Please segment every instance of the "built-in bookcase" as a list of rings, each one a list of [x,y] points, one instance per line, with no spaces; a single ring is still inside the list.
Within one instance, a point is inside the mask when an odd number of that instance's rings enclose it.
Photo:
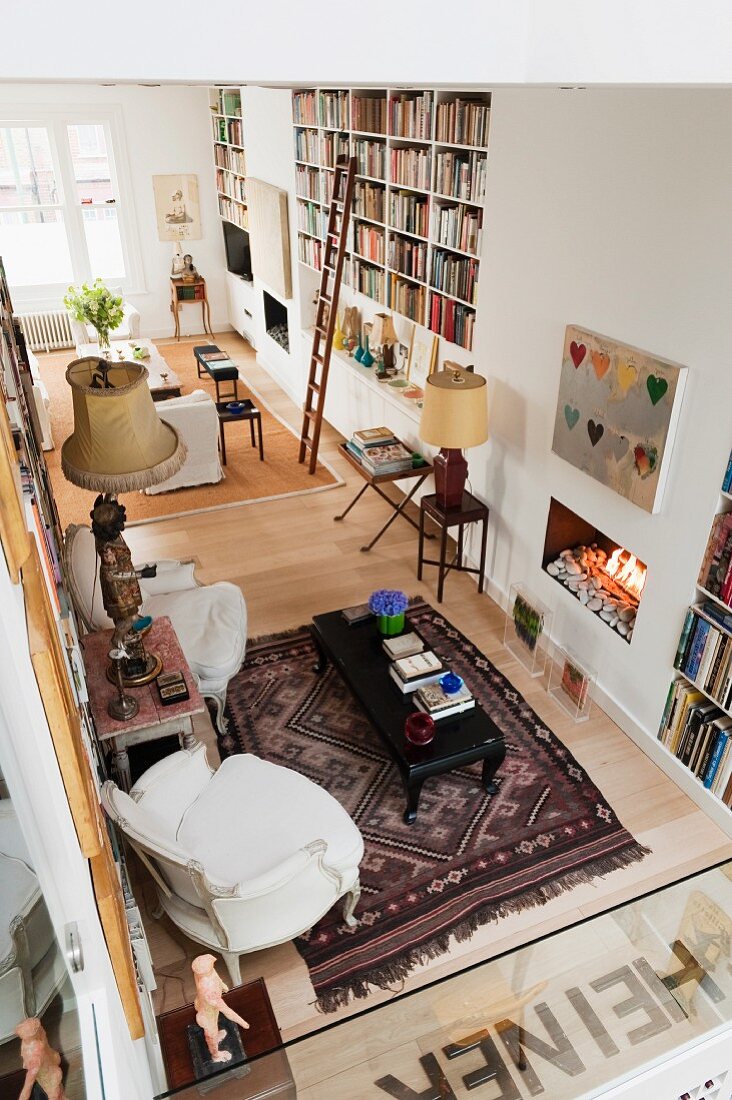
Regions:
[[[243,229],[248,229],[248,216],[245,183],[246,171],[241,96],[240,88],[224,87],[209,88],[209,100],[212,118],[214,164],[220,216]]]
[[[697,598],[687,611],[678,644],[675,662],[678,676],[670,687],[658,735],[658,739],[681,764],[689,769],[712,795],[732,808],[732,494],[732,453],[720,492],[719,508],[712,523],[696,583]]]
[[[343,152],[358,159],[349,250],[343,278],[347,285],[468,350],[472,348],[478,287],[486,180],[491,94],[440,90],[346,89],[306,88],[293,91],[293,123],[298,221],[298,261],[316,270],[321,270],[327,206],[331,195],[335,157]]]

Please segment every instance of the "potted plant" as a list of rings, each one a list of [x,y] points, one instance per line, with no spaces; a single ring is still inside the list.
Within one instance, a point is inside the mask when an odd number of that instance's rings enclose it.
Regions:
[[[401,590],[375,590],[369,597],[368,607],[377,618],[377,626],[380,633],[385,636],[391,636],[401,633],[405,625],[405,614],[408,604],[408,598]]]
[[[100,358],[107,358],[110,352],[110,333],[119,327],[124,317],[123,302],[122,297],[114,294],[98,277],[91,286],[85,283],[78,289],[71,285],[63,300],[65,306],[79,322],[91,324],[97,332]]]

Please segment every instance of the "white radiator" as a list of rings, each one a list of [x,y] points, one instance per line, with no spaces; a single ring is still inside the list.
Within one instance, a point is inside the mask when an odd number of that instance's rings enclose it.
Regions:
[[[48,351],[65,348],[74,347],[75,343],[71,330],[68,314],[64,311],[54,311],[20,314],[16,315],[21,324],[22,330],[27,343],[33,351]]]

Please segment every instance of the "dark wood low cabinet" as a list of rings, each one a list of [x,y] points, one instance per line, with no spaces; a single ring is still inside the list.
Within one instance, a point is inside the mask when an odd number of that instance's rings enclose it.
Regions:
[[[274,1015],[264,980],[260,979],[234,988],[224,995],[226,1002],[250,1024],[249,1030],[240,1030],[247,1056],[249,1072],[244,1077],[234,1077],[235,1067],[229,1080],[223,1072],[216,1081],[216,1087],[211,1089],[211,1100],[257,1100],[276,1096],[280,1100],[296,1100],[296,1091],[287,1056]],[[191,1003],[181,1008],[162,1013],[157,1018],[163,1060],[170,1090],[191,1087],[191,1099],[198,1094],[196,1081],[187,1038],[187,1026],[195,1023],[195,1009]],[[188,1096],[181,1093],[181,1100]]]

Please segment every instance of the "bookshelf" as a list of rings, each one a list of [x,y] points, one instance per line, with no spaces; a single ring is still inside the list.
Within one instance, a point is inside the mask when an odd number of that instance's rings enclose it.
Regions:
[[[311,88],[293,90],[292,111],[298,233],[298,260],[318,272],[321,268],[325,213],[331,194],[333,157],[341,152],[356,156],[358,169],[344,281],[349,287],[468,350],[472,349],[475,320],[486,185],[491,93],[465,93],[445,90]]]
[[[714,800],[732,808],[732,499],[729,494],[732,466],[732,453],[719,493],[719,507],[712,523],[696,583],[697,598],[688,608],[680,635],[674,664],[678,675],[670,686],[658,734],[658,740],[680,765],[690,771]]]
[[[215,178],[220,216],[243,229],[248,230],[248,218],[245,179],[246,175],[246,159],[244,145],[241,93],[240,88],[224,87],[209,88],[209,101],[211,116]]]

